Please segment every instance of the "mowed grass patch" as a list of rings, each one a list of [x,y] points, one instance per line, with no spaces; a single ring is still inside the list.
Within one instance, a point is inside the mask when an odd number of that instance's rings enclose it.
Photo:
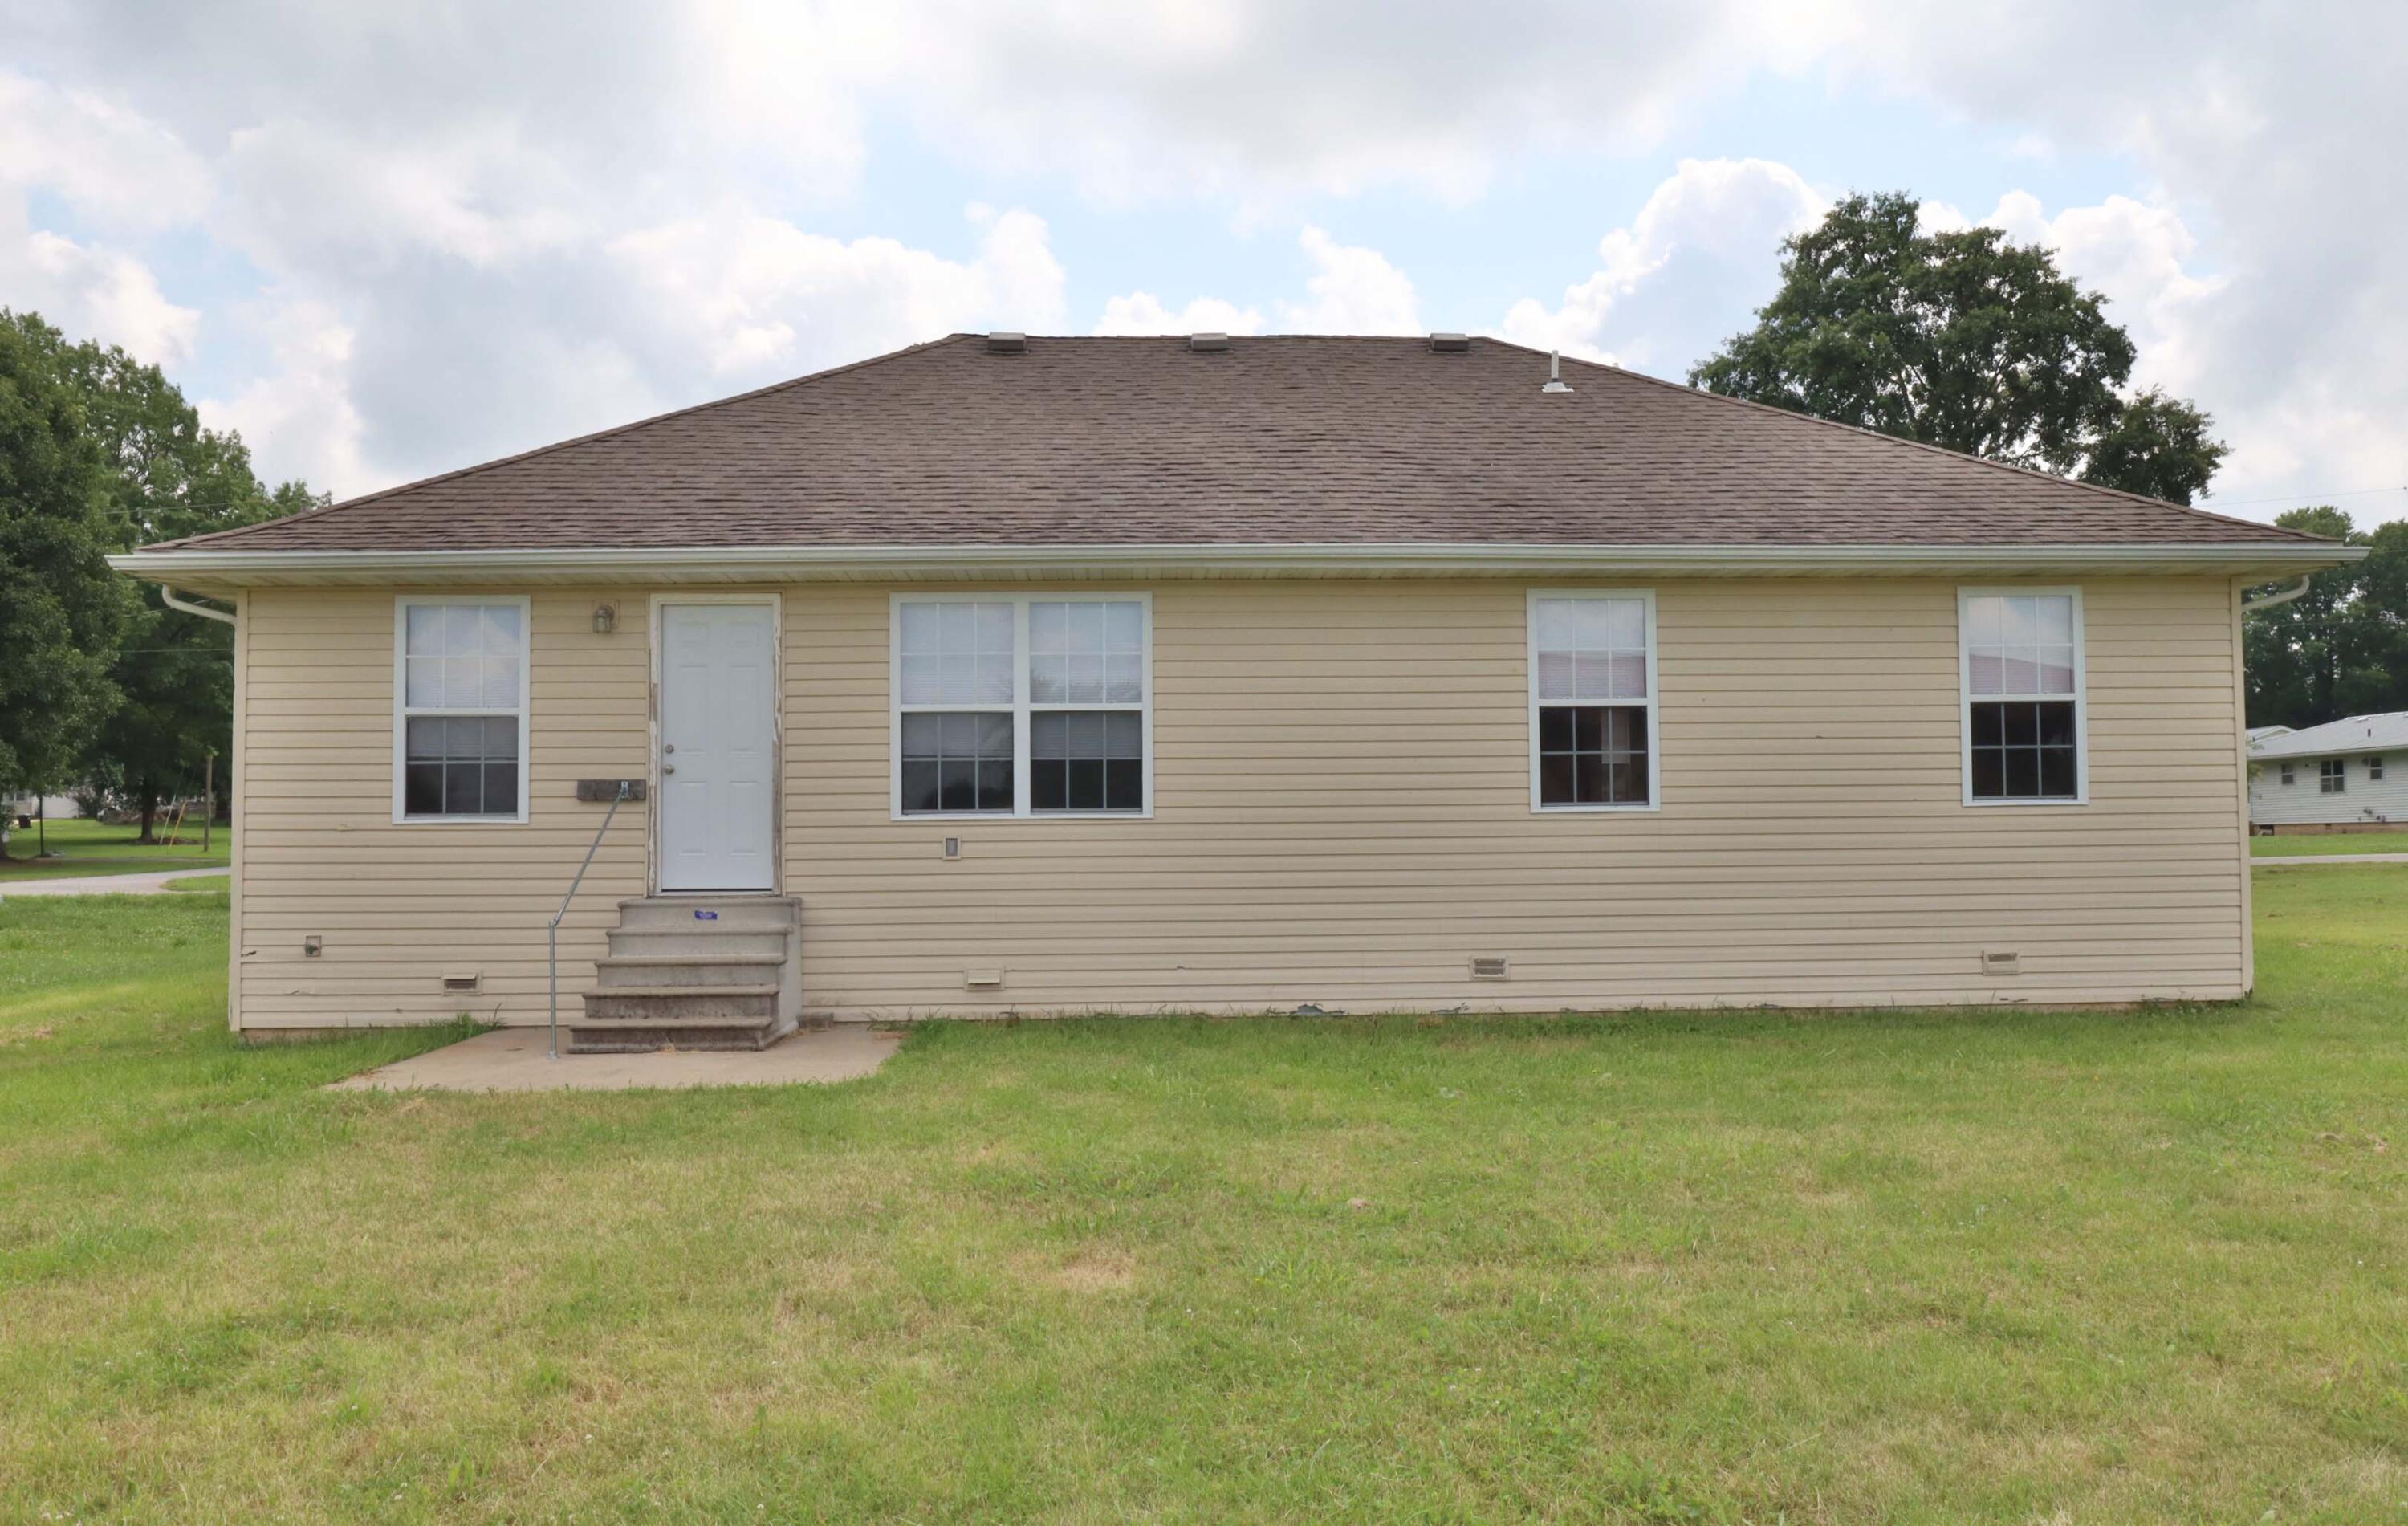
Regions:
[[[0,931],[0,1518],[480,1520],[1510,1519],[1688,1521],[2391,1520],[2408,1509],[2408,1216],[2400,1156],[2408,871],[2346,867],[2259,875],[2261,997],[2243,1006],[2117,1014],[1638,1015],[1606,1018],[1094,1022],[924,1029],[876,1078],[835,1088],[487,1097],[325,1093],[318,1083],[437,1040],[424,1033],[246,1050],[222,1032],[222,897],[7,904]]]
[[[2316,857],[2337,854],[2385,854],[2408,853],[2408,828],[2400,830],[2339,833],[2255,835],[2249,839],[2253,855],[2259,857]]]
[[[126,874],[226,866],[231,853],[230,830],[222,825],[212,833],[208,852],[204,852],[202,827],[196,816],[186,823],[177,842],[140,843],[138,825],[112,825],[88,818],[51,820],[34,828],[15,828],[12,816],[9,841],[0,855],[0,895],[11,882],[43,878]],[[165,815],[154,826],[154,834],[164,838],[169,827]],[[36,857],[45,844],[54,857]]]

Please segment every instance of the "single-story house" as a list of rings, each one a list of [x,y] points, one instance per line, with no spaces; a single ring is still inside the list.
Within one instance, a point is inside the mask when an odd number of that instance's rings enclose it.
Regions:
[[[2253,733],[2250,744],[2250,817],[2254,826],[2274,833],[2381,829],[2408,822],[2408,711],[2350,717],[2301,729],[2278,728],[2264,737]]]
[[[2314,537],[2029,472],[1650,379],[1482,338],[1058,338],[964,334],[274,522],[141,549],[117,565],[182,597],[231,601],[237,625],[232,1023],[249,1032],[548,1015],[545,928],[593,851],[559,936],[564,1017],[582,1047],[760,1041],[801,1018],[2120,1001],[2237,998],[2252,986],[2240,641],[2243,589],[2363,554]]]

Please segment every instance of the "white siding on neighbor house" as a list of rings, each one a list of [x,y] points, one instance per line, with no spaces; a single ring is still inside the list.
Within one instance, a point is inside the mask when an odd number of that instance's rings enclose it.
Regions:
[[[2287,786],[2281,783],[2282,759],[2253,763],[2249,810],[2253,825],[2269,826],[2377,822],[2408,823],[2408,747],[2383,754],[2384,776],[2380,781],[2370,778],[2368,755],[2329,755],[2344,762],[2346,788],[2340,794],[2323,794],[2319,780],[2320,756],[2290,758],[2295,782]]]
[[[1194,581],[1154,584],[1154,810],[1151,819],[890,819],[889,585],[789,585],[784,593],[783,888],[803,900],[805,1007],[854,1017],[1024,1012],[1447,1008],[1543,1010],[1641,1005],[2080,1001],[2235,997],[2249,986],[2235,594],[2225,578],[2085,582],[2090,803],[1999,808],[1963,803],[1956,581],[1658,580],[1660,811],[1545,814],[1530,809],[1525,584],[1501,581]],[[253,1027],[428,1021],[466,1009],[510,1023],[543,1020],[543,928],[602,812],[571,799],[574,780],[646,772],[649,655],[640,621],[593,635],[593,603],[641,608],[638,594],[535,591],[530,823],[397,827],[390,819],[392,591],[255,591],[247,597],[241,1021]],[[588,985],[618,898],[645,889],[644,815],[624,813],[561,937],[566,1001]],[[444,971],[481,973],[475,999],[442,994]],[[1984,975],[1984,951],[2017,952],[2019,975]],[[1506,957],[1506,980],[1472,978],[1471,957]],[[1002,972],[999,991],[965,989],[971,971]]]

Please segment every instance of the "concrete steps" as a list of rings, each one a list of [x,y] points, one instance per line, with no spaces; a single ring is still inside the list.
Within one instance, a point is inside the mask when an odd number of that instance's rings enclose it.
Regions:
[[[660,1049],[758,1050],[795,1029],[800,1002],[800,904],[795,898],[751,896],[675,896],[633,899],[620,902],[621,925],[609,933],[609,954],[596,963],[596,985],[583,995],[583,1015],[570,1024],[570,1053],[636,1053]]]

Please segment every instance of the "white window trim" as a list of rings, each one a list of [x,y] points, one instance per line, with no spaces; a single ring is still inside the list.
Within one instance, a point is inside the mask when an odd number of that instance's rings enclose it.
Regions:
[[[889,596],[889,753],[887,765],[892,822],[1039,820],[1111,821],[1151,820],[1155,813],[1154,675],[1154,621],[1150,592],[1082,590],[1067,591],[970,591],[941,593],[898,593]],[[1137,602],[1142,609],[1141,657],[1142,698],[1140,703],[1034,704],[1030,698],[1030,605],[1041,602]],[[906,706],[901,699],[901,609],[908,604],[1008,603],[1013,607],[1013,699],[1009,705],[944,703]],[[906,712],[1010,713],[1014,720],[1014,806],[1011,812],[904,812],[901,801],[901,723]],[[1136,713],[1140,716],[1142,809],[1138,811],[1032,811],[1030,803],[1031,714],[1064,711]]]
[[[1659,706],[1657,618],[1654,589],[1562,588],[1530,589],[1526,593],[1526,669],[1529,802],[1533,814],[1630,813],[1658,812],[1661,808],[1660,778],[1662,749]],[[1647,800],[1642,803],[1620,802],[1541,804],[1540,738],[1539,652],[1535,612],[1537,603],[1543,599],[1636,599],[1644,606],[1646,646],[1646,698],[1640,707],[1647,711]],[[1632,701],[1615,700],[1598,708],[1632,708]]]
[[[2319,759],[2319,794],[2334,795],[2345,794],[2347,790],[2347,770],[2345,758]]]
[[[2295,765],[2291,762],[2286,761],[2279,764],[2278,769],[2279,783],[2285,786],[2292,786],[2295,782]]]
[[[2089,804],[2087,758],[2090,740],[2086,698],[2086,614],[2080,586],[1997,585],[1958,587],[1956,604],[1956,639],[1959,672],[1960,774],[1962,804],[1971,808],[2077,806]],[[2059,596],[2071,597],[2073,622],[2073,691],[2071,695],[1978,696],[1983,703],[2021,698],[2060,702],[2070,698],[2075,707],[2076,793],[2071,797],[2054,796],[1976,799],[1972,786],[1971,713],[1977,698],[1971,693],[1968,606],[1972,598],[1986,597]]]
[[[2367,771],[2369,782],[2383,782],[2386,776],[2385,755],[2371,755],[2366,757]]]
[[[531,598],[526,596],[493,596],[413,594],[395,596],[394,610],[392,821],[400,827],[524,825],[529,819],[532,711],[533,699]],[[473,606],[511,607],[520,611],[520,687],[518,755],[518,808],[515,814],[410,815],[405,810],[406,722],[412,715],[479,713],[447,707],[410,708],[407,704],[407,613],[413,606]],[[484,711],[485,715],[506,713],[499,711]]]

